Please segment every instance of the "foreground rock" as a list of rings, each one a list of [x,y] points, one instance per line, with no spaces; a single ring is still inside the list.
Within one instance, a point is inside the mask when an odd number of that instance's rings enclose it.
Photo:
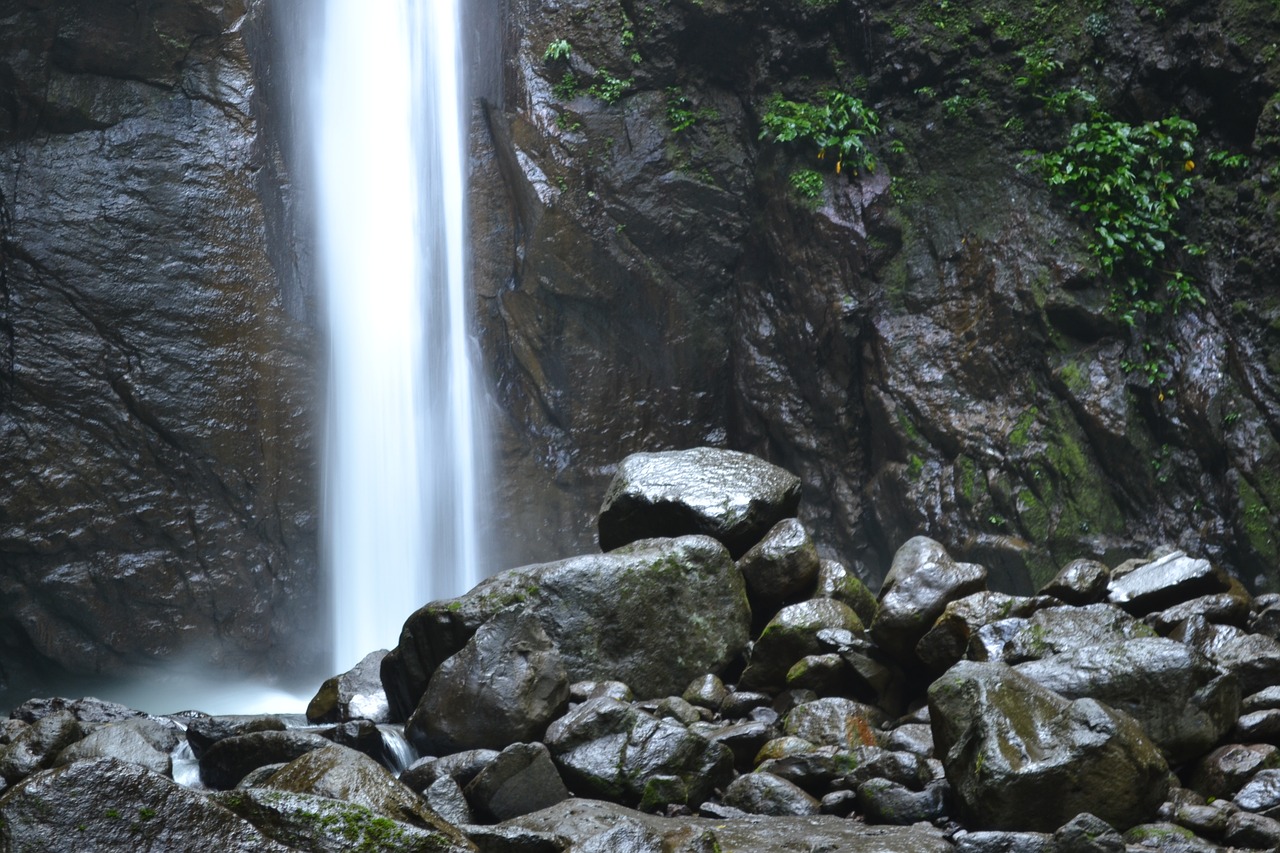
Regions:
[[[140,850],[189,850],[216,849],[233,853],[287,853],[292,849],[273,841],[249,823],[207,797],[141,767],[109,759],[77,763],[33,775],[0,796],[0,849],[14,853],[48,853],[92,850],[98,853],[136,853]]]
[[[1089,699],[1070,702],[1004,665],[962,661],[933,683],[927,694],[934,738],[963,821],[978,829],[1053,831],[1083,811],[1091,813],[1122,829],[1153,817],[1168,788],[1168,767],[1159,751],[1132,718]]]
[[[483,625],[460,652],[447,660],[435,671],[418,708],[406,724],[405,735],[425,753],[441,755],[477,748],[501,749],[511,744],[540,739],[548,724],[565,709],[569,696],[569,684],[561,656],[535,616],[519,605],[506,609]]]
[[[695,818],[663,818],[603,802],[578,800],[566,802],[510,821],[504,825],[566,838],[576,849],[605,851],[669,851],[673,853],[710,853],[714,851],[774,851],[790,853],[812,853],[816,850],[829,850],[844,853],[941,853],[953,850],[940,831],[926,825],[904,828],[872,827],[834,816],[785,817],[736,817],[711,820]],[[636,839],[629,844],[622,843],[625,838]]]
[[[622,461],[607,491],[598,518],[600,547],[608,551],[641,539],[701,534],[714,537],[726,545],[735,558],[740,557],[780,520],[793,516],[800,500],[800,480],[793,475],[754,456],[733,451],[704,447],[681,451],[633,454]]]
[[[404,625],[399,644],[383,661],[383,680],[396,717],[403,720],[415,709],[437,667],[465,646],[481,625],[511,604],[525,604],[557,647],[570,681],[620,679],[641,697],[679,694],[695,676],[719,671],[739,654],[747,643],[750,615],[743,579],[723,545],[703,535],[680,538],[637,542],[606,554],[579,556],[557,562],[509,570],[489,579],[458,599],[430,603],[410,616]]]

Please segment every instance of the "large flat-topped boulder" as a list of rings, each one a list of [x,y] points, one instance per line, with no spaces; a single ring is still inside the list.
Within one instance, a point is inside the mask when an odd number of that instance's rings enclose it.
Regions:
[[[795,515],[800,499],[800,480],[789,472],[747,453],[703,447],[686,450],[632,454],[622,461],[604,499],[598,520],[599,542],[606,552],[640,539],[705,534],[721,541],[737,560],[778,522]]]

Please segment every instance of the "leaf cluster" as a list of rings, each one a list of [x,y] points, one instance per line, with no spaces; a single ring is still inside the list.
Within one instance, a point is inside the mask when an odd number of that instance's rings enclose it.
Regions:
[[[1074,207],[1092,221],[1094,237],[1089,246],[1106,274],[1116,276],[1117,286],[1113,291],[1113,307],[1131,325],[1139,313],[1154,314],[1205,301],[1192,279],[1175,266],[1179,252],[1194,256],[1203,253],[1179,232],[1177,220],[1181,202],[1194,192],[1194,141],[1199,130],[1193,122],[1176,116],[1140,124],[1125,123],[1099,112],[1092,120],[1074,125],[1064,148],[1037,156],[1038,166],[1050,186],[1070,196]],[[1157,287],[1162,282],[1166,294],[1161,298]]]
[[[817,104],[786,100],[776,93],[767,101],[762,120],[761,138],[780,143],[807,143],[816,147],[818,160],[834,159],[835,171],[839,174],[847,161],[856,169],[874,170],[875,161],[866,139],[879,133],[879,118],[876,112],[857,98],[837,90],[822,90]]]

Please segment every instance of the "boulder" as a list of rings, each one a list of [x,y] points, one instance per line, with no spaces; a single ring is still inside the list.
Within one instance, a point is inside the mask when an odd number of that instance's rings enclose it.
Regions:
[[[934,821],[946,815],[946,783],[942,781],[932,782],[922,790],[915,790],[889,779],[873,778],[857,786],[857,806],[869,823],[903,825]]]
[[[1107,599],[1137,616],[1161,610],[1197,597],[1227,591],[1230,587],[1229,576],[1219,567],[1206,560],[1188,557],[1184,552],[1175,551],[1123,575],[1113,577],[1108,587]]]
[[[1090,699],[1067,700],[1003,664],[960,661],[928,688],[928,702],[935,741],[954,794],[959,818],[972,828],[1051,832],[1081,812],[1090,812],[1124,829],[1153,816],[1168,788],[1168,766],[1159,750],[1132,718]]]
[[[198,758],[202,757],[207,749],[218,741],[232,736],[271,731],[285,731],[287,727],[283,719],[276,715],[229,715],[225,716],[199,716],[191,718],[187,723],[186,735],[194,755]]]
[[[1267,817],[1280,818],[1280,769],[1264,769],[1257,772],[1249,780],[1233,797],[1232,801],[1236,806],[1245,811],[1262,814]]]
[[[389,818],[364,806],[320,796],[266,789],[217,793],[212,800],[251,823],[265,835],[291,849],[314,851],[343,850],[375,850],[379,853],[475,853],[475,846],[454,834],[446,834]]]
[[[863,627],[855,612],[847,605],[833,599],[814,599],[785,607],[770,620],[753,646],[749,663],[738,684],[742,689],[754,691],[778,691],[786,685],[788,670],[804,657],[826,651],[818,636],[820,631],[829,629],[853,631],[861,631]]]
[[[295,849],[278,843],[215,801],[138,765],[107,758],[77,762],[29,776],[0,797],[0,848],[11,853],[44,853],[92,850],[96,853],[136,853],[141,850],[167,851],[208,850],[213,846],[228,853],[288,853]]]
[[[24,729],[0,753],[0,776],[11,785],[33,772],[52,766],[59,753],[83,737],[84,733],[80,723],[70,711],[60,710],[39,718]]]
[[[497,614],[480,628],[463,649],[437,668],[417,709],[405,725],[405,736],[424,753],[447,754],[476,748],[502,749],[510,744],[539,740],[549,722],[565,710],[569,697],[569,683],[560,654],[535,617],[522,607],[513,605]]]
[[[732,781],[724,791],[723,802],[750,814],[773,816],[790,815],[794,816],[815,815],[819,813],[819,802],[798,786],[784,779],[767,772],[757,772],[742,774]]]
[[[79,761],[87,761],[100,758],[112,758],[128,763],[137,764],[163,776],[172,776],[172,764],[170,752],[177,742],[176,735],[168,749],[158,749],[155,739],[148,739],[137,728],[126,723],[113,723],[98,728],[85,737],[62,750],[53,762],[53,766],[61,766]],[[159,729],[164,730],[159,724],[143,718],[140,722],[149,723]]]
[[[744,577],[753,613],[758,622],[764,622],[784,604],[809,596],[814,590],[820,566],[820,561],[815,544],[799,520],[791,518],[779,522],[738,560],[738,566]]]
[[[955,562],[940,544],[926,537],[918,536],[909,540],[898,549],[879,592],[877,614],[870,628],[871,636],[880,647],[900,661],[907,663],[915,662],[915,646],[942,613],[949,602],[983,590],[986,582],[986,570],[980,565]]]
[[[1068,699],[1093,698],[1134,717],[1153,741],[1158,744],[1171,764],[1180,764],[1208,752],[1230,730],[1239,716],[1241,700],[1239,684],[1234,677],[1223,673],[1205,657],[1184,644],[1161,638],[1145,638],[1086,647],[1017,665],[1015,670]]]
[[[1017,626],[1007,639],[1003,648],[1001,661],[1012,664],[1108,643],[1141,638],[1155,638],[1155,631],[1113,604],[1097,603],[1078,607],[1062,606],[1048,607],[1031,614],[1024,625]]]
[[[285,731],[269,731],[233,736],[218,741],[209,747],[199,759],[200,777],[205,785],[218,790],[232,788],[250,771],[267,764],[291,761],[308,752],[333,747],[332,742],[316,734],[295,730]]]
[[[345,673],[331,677],[324,682],[307,707],[306,714],[310,723],[331,723],[357,719],[366,719],[376,723],[391,723],[390,711],[380,675],[382,659],[386,656],[388,650],[378,650],[368,654],[353,668]]]
[[[64,711],[68,712],[80,723],[108,723],[145,717],[145,713],[118,703],[87,697],[73,700],[61,697],[32,698],[13,708],[9,715],[11,719],[32,723],[52,714]]]
[[[801,738],[814,744],[834,746],[847,751],[857,747],[878,745],[880,726],[886,719],[884,714],[875,707],[840,697],[824,697],[824,698],[798,705],[787,715],[784,729],[786,734]]]
[[[427,757],[419,759],[401,773],[399,779],[417,793],[421,793],[440,778],[451,778],[460,786],[465,787],[480,772],[499,755],[499,751],[487,749],[475,749],[461,752],[439,758]]]
[[[1026,618],[1055,601],[1047,597],[1028,597],[1014,596],[1001,592],[981,591],[948,603],[941,614],[916,645],[915,651],[918,659],[936,672],[941,673],[964,656],[971,638],[985,625],[1007,618]]]
[[[800,479],[757,457],[734,451],[703,447],[689,450],[631,454],[622,461],[607,491],[598,517],[599,539],[602,550],[609,551],[637,540],[695,534],[708,535],[724,543],[736,560],[755,544],[780,520],[794,516],[800,500]]]
[[[1270,744],[1228,744],[1219,747],[1203,757],[1195,764],[1189,780],[1188,786],[1206,798],[1222,799],[1233,797],[1258,771],[1280,769],[1280,749]]]
[[[442,835],[465,847],[461,834],[432,811],[424,799],[374,761],[361,753],[339,746],[331,745],[308,753],[288,763],[265,782],[263,788],[279,791],[317,795],[365,807],[382,816],[414,825]]]
[[[558,648],[570,681],[621,679],[641,698],[677,694],[696,676],[721,670],[741,652],[748,640],[750,612],[742,577],[724,547],[709,537],[692,536],[668,540],[644,540],[610,552],[510,570],[490,578],[459,599],[429,603],[406,620],[397,648],[383,660],[382,674],[394,715],[403,720],[416,708],[437,666],[464,647],[482,624],[511,604],[524,603]]]
[[[653,808],[673,802],[697,806],[717,788],[723,787],[733,775],[733,754],[725,745],[713,743],[669,719],[658,719],[627,704],[608,698],[597,698],[576,707],[548,728],[545,741],[571,790],[577,795],[603,798],[629,805],[644,804]]]
[[[1123,853],[1125,846],[1123,837],[1108,823],[1095,815],[1088,813],[1080,813],[1053,832],[1058,853]]]
[[[869,625],[874,619],[877,607],[876,597],[857,576],[841,563],[833,560],[821,560],[814,597],[831,598],[840,601],[850,606],[858,615],[864,625]]]
[[[1095,560],[1087,559],[1076,559],[1067,564],[1048,582],[1041,587],[1040,594],[1051,596],[1069,605],[1084,605],[1098,602],[1106,595],[1110,577],[1110,571],[1105,565]]]
[[[662,840],[660,846],[643,848],[646,852],[659,850],[686,851],[769,851],[773,853],[812,853],[816,850],[839,851],[843,853],[948,853],[954,849],[940,830],[926,825],[895,828],[866,826],[859,822],[832,816],[787,816],[764,819],[752,816],[724,816],[711,821],[701,818],[684,817],[668,818],[637,812],[615,804],[585,800],[569,800],[550,808],[514,819],[504,825],[565,837],[574,851],[623,825],[644,828]]]
[[[487,819],[498,822],[542,809],[567,799],[570,795],[553,763],[547,747],[540,743],[509,745],[466,786],[465,795],[477,814]]]

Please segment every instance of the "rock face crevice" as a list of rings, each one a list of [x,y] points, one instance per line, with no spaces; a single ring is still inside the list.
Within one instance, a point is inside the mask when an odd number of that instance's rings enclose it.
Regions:
[[[315,605],[314,338],[299,277],[290,273],[290,223],[281,136],[265,124],[267,55],[254,53],[271,24],[265,3],[157,3],[142,9],[123,4],[36,3],[8,13],[3,30],[3,107],[0,111],[0,338],[0,496],[1,661],[15,683],[64,670],[118,676],[174,656],[250,672],[314,666],[317,650],[300,641],[298,626]]]

